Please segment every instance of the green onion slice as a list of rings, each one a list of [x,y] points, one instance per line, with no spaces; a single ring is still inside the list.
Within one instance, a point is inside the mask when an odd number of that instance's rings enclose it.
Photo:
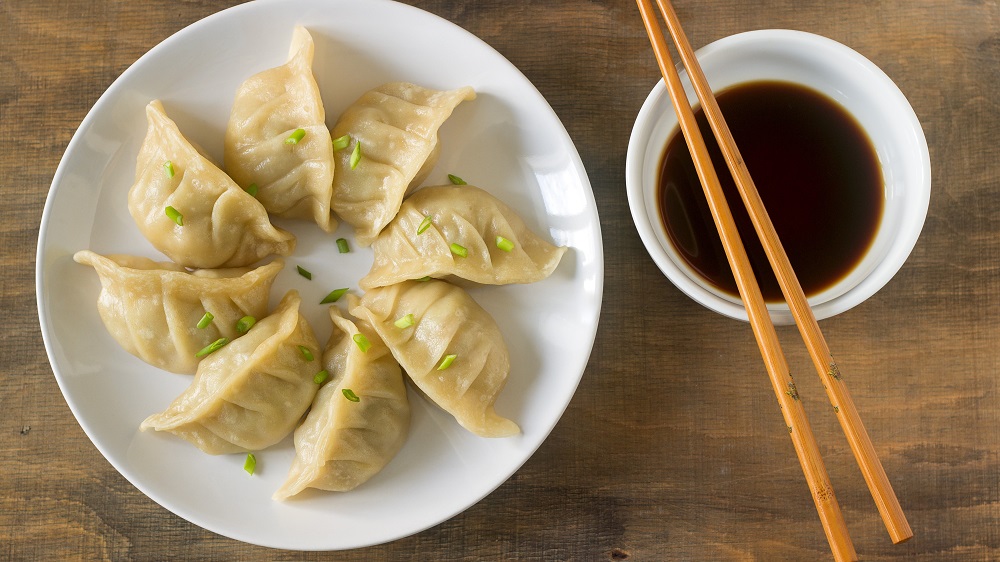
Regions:
[[[319,304],[327,304],[336,302],[350,289],[346,288],[341,288],[333,291],[328,294]]]
[[[424,233],[432,224],[432,220],[430,216],[425,216],[421,223],[419,225],[417,229],[417,235]]]
[[[430,280],[432,278],[429,276],[424,276],[424,277],[416,279],[415,280],[415,281],[420,282],[426,282]]]
[[[342,238],[338,238],[336,241],[339,253],[343,254],[350,252],[350,248],[348,243],[346,239]]]
[[[199,358],[200,358],[208,355],[220,349],[224,346],[229,342],[228,338],[222,337],[203,348],[194,355]]]
[[[451,366],[457,356],[456,354],[450,354],[445,356],[444,356],[441,362],[437,368],[437,370],[444,370]]]
[[[256,319],[252,316],[247,315],[239,319],[236,324],[235,328],[239,333],[244,334],[248,332],[252,326],[256,323]]]
[[[167,206],[165,209],[165,215],[169,218],[179,226],[183,226],[183,216],[181,213],[171,206]]]
[[[300,352],[307,361],[313,361],[314,357],[311,351],[307,347],[299,345],[298,348]]]
[[[289,135],[285,140],[285,144],[296,144],[301,141],[304,137],[306,133],[304,129],[298,128]]]
[[[206,311],[202,317],[197,324],[197,328],[203,329],[209,326],[214,319],[214,315],[210,312]]]
[[[353,340],[357,345],[362,352],[367,352],[371,346],[370,342],[364,334],[358,333],[353,336]]]
[[[394,324],[397,328],[404,329],[413,325],[415,321],[414,316],[412,313],[403,316],[396,320]]]
[[[345,135],[333,140],[333,150],[338,151],[343,149],[350,145],[350,136],[345,134]]]
[[[252,183],[247,187],[245,191],[252,196],[256,197],[258,193],[259,189],[257,184],[256,183]]]
[[[361,159],[362,148],[361,147],[361,142],[359,139],[356,143],[353,151],[350,158],[350,167],[352,170],[357,167]]]
[[[300,266],[296,266],[297,268],[298,273],[303,277],[309,280],[312,280],[312,273],[309,271]]]
[[[455,175],[449,174],[448,173],[448,178],[451,182],[452,184],[457,185],[467,185],[467,182],[465,181],[461,178]]]
[[[359,402],[360,398],[350,389],[345,389],[341,389],[343,394],[349,401],[355,402]]]
[[[170,160],[166,160],[163,165],[165,174],[169,178],[173,178],[175,175],[175,171],[172,163]]]
[[[248,453],[244,465],[244,469],[249,475],[253,475],[256,465],[256,456],[252,453]]]
[[[456,243],[450,243],[450,249],[452,253],[460,257],[467,257],[468,253],[466,248]]]
[[[316,384],[322,384],[328,378],[329,374],[326,370],[321,370],[314,376],[313,381]]]
[[[510,252],[514,249],[514,244],[512,241],[501,236],[496,236],[496,246],[501,250],[506,252]]]

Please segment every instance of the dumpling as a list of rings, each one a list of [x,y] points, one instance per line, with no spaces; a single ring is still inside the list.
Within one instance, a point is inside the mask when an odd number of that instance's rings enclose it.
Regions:
[[[438,278],[450,275],[484,284],[530,283],[549,277],[567,249],[547,242],[529,230],[519,216],[502,202],[483,190],[469,185],[429,187],[418,190],[404,201],[396,218],[382,231],[373,244],[374,259],[371,271],[359,281],[362,288],[368,289],[427,276]]]
[[[312,37],[304,27],[298,26],[294,29],[287,64],[258,73],[246,80],[237,91],[225,135],[224,156],[226,170],[236,183],[246,189],[255,183],[257,187],[256,196],[269,213],[282,217],[313,220],[326,232],[336,230],[337,222],[331,215],[330,204],[334,171],[333,150],[330,134],[325,123],[325,112],[318,86],[312,72],[314,45]]]
[[[282,500],[299,493],[307,487],[333,491],[348,491],[367,481],[384,467],[401,448],[409,429],[410,411],[405,383],[399,365],[374,330],[364,324],[358,325],[342,316],[337,307],[329,307],[334,329],[323,355],[323,365],[331,378],[320,389],[304,422],[295,430],[294,439],[296,453],[286,482],[274,495],[275,499]],[[363,334],[371,346],[365,351],[352,339],[357,334]],[[351,392],[352,400],[346,397],[347,390]]]
[[[321,369],[318,361],[319,347],[311,328],[299,312],[300,298],[295,290],[287,293],[273,313],[255,324],[247,333],[206,356],[199,365],[192,384],[161,413],[150,416],[140,426],[141,430],[168,431],[194,444],[208,454],[217,454],[261,450],[278,442],[290,433],[306,411],[319,388],[313,379]]]
[[[520,430],[516,423],[497,414],[494,405],[507,380],[510,369],[509,355],[501,333],[493,318],[461,288],[442,281],[431,280],[425,282],[411,281],[367,291],[361,299],[349,294],[350,313],[372,326],[418,389],[433,402],[452,415],[467,430],[484,437],[504,437],[518,434]],[[412,325],[400,328],[396,324],[402,317],[401,326],[412,320]]]
[[[146,258],[121,255],[102,256],[91,251],[79,251],[74,256],[75,261],[95,268],[101,280],[102,290],[98,300],[98,310],[108,331],[125,350],[152,365],[176,373],[195,374],[199,361],[198,352],[221,337],[233,339],[241,335],[236,328],[237,322],[246,315],[261,318],[267,315],[270,289],[275,278],[284,266],[280,259],[252,270],[246,268],[190,271],[170,262],[156,262]],[[202,328],[197,327],[207,311],[215,318]]]
[[[356,241],[363,246],[369,246],[376,236],[395,216],[407,191],[417,186],[429,173],[436,162],[438,145],[438,130],[459,103],[476,98],[474,90],[468,87],[447,91],[437,91],[406,83],[388,83],[367,92],[346,110],[333,128],[332,135],[334,140],[348,134],[352,141],[348,147],[335,152],[336,171],[333,184],[332,207],[339,216],[354,227]],[[351,167],[352,154],[356,151],[360,142],[360,158],[355,169]]]
[[[291,255],[296,241],[292,234],[272,225],[265,209],[255,198],[244,191],[221,170],[184,138],[173,121],[165,114],[162,104],[156,99],[146,106],[148,126],[147,134],[138,154],[135,182],[128,194],[128,208],[139,229],[155,248],[180,265],[193,268],[243,267],[254,263],[269,255]]]

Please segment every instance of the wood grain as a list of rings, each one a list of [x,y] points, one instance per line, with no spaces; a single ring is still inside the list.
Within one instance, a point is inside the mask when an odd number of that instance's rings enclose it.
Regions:
[[[631,223],[623,182],[626,147],[634,117],[659,73],[633,2],[557,0],[551,2],[430,0],[411,3],[456,23],[487,41],[524,72],[553,106],[581,153],[595,191],[604,234],[606,273],[603,313],[594,352],[579,390],[551,437],[511,479],[477,505],[432,529],[392,543],[346,553],[306,553],[270,550],[226,539],[192,525],[156,505],[120,476],[91,444],[62,398],[42,349],[34,297],[34,252],[46,191],[67,143],[90,107],[114,79],[149,48],[186,25],[233,4],[203,0],[60,2],[0,1],[0,305],[4,320],[0,326],[0,560],[124,560],[195,559],[286,560],[815,560],[828,558],[827,546],[748,326],[705,311],[674,288],[651,263]],[[820,33],[853,47],[888,72],[909,99],[923,124],[931,152],[934,192],[923,233],[907,264],[879,294],[854,310],[820,323],[831,348],[836,350],[858,407],[916,535],[908,543],[892,546],[839,428],[794,328],[778,330],[807,410],[858,552],[863,560],[994,560],[1000,558],[1000,262],[1000,102],[994,93],[1000,78],[1000,8],[995,1],[783,0],[701,2],[676,0],[675,7],[695,48],[732,33],[759,28],[790,28]]]

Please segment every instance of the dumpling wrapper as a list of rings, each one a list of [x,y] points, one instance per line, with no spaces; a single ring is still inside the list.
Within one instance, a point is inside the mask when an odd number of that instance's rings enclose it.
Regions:
[[[364,94],[342,114],[332,132],[333,139],[350,134],[351,145],[334,153],[336,168],[333,185],[332,207],[340,218],[355,227],[355,241],[362,246],[369,246],[378,234],[395,216],[406,193],[417,186],[431,171],[436,162],[438,151],[438,130],[461,101],[475,99],[475,91],[469,87],[446,91],[429,90],[413,84],[400,82],[384,84]],[[350,161],[357,142],[361,142],[360,159],[355,169],[351,168]]]
[[[171,262],[156,262],[147,258],[122,255],[102,256],[88,250],[75,253],[74,261],[94,267],[103,286],[98,301],[98,311],[107,330],[125,350],[153,366],[176,373],[195,374],[199,362],[196,353],[221,337],[233,339],[241,335],[235,330],[237,321],[247,315],[259,318],[267,316],[270,290],[274,280],[283,267],[283,261],[277,260],[254,269],[243,268],[189,271]],[[198,323],[206,312],[211,312],[215,319],[204,328],[197,328]]]
[[[294,29],[287,63],[259,73],[246,80],[237,91],[225,135],[224,156],[226,170],[237,184],[246,189],[252,184],[257,184],[256,197],[271,214],[288,218],[313,220],[327,233],[337,228],[337,221],[332,217],[330,205],[334,172],[333,151],[330,133],[325,123],[325,112],[319,89],[312,71],[314,43],[310,34],[304,27],[298,26]],[[293,145],[286,142],[297,129],[304,130],[304,136]]]
[[[313,378],[320,369],[317,361],[306,359],[299,346],[307,348],[314,357],[319,356],[319,347],[311,328],[299,312],[300,298],[293,289],[285,295],[275,312],[259,321],[245,334],[202,359],[192,384],[168,406],[164,412],[149,416],[140,426],[141,430],[151,429],[170,432],[194,444],[208,454],[222,454],[261,450],[278,442],[291,433],[308,408],[317,391]]]
[[[374,260],[370,271],[359,283],[364,290],[428,276],[438,278],[451,275],[482,284],[532,283],[546,278],[554,271],[566,249],[547,242],[527,228],[522,219],[505,204],[484,190],[470,185],[428,187],[417,190],[404,201],[395,219],[382,231],[373,244]],[[450,250],[452,242],[467,250],[466,257],[459,257]],[[513,245],[509,252],[497,246],[498,235]],[[418,233],[426,217],[430,217],[431,224]]]
[[[264,207],[185,139],[157,99],[146,107],[148,127],[146,136],[137,157],[136,180],[128,194],[128,208],[139,229],[155,248],[180,265],[191,268],[216,268],[249,266],[272,254],[287,256],[295,249],[295,237],[290,233],[273,226]],[[177,224],[166,212],[168,206],[180,213],[182,225]],[[166,171],[166,162],[170,162],[172,175]]]
[[[329,307],[333,330],[323,355],[323,366],[331,378],[320,388],[304,422],[295,430],[294,439],[296,453],[287,480],[274,495],[274,499],[283,500],[308,488],[332,491],[349,491],[364,483],[384,468],[402,447],[409,429],[410,411],[406,387],[399,365],[374,330],[364,325],[359,326],[344,317],[336,307]],[[365,335],[371,346],[365,353],[351,338],[359,333]],[[344,389],[348,389],[359,398],[356,403],[345,397]]]
[[[419,390],[434,403],[452,415],[464,428],[481,437],[506,437],[521,433],[518,424],[495,413],[495,403],[507,381],[510,369],[508,350],[495,320],[461,288],[442,281],[431,280],[426,282],[410,281],[367,291],[361,299],[349,294],[348,299],[351,314],[372,326],[389,348],[400,365]],[[393,322],[408,314],[413,314],[414,324],[401,330]],[[446,355],[456,355],[450,366],[442,370],[437,369]]]

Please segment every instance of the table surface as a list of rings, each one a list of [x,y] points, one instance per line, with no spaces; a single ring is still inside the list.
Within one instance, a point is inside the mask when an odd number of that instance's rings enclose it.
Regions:
[[[631,221],[623,182],[627,141],[635,116],[658,73],[638,12],[632,1],[427,0],[412,3],[462,26],[496,48],[533,82],[561,118],[581,155],[595,192],[604,237],[606,272],[603,312],[593,353],[575,398],[550,436],[521,469],[485,499],[447,522],[392,543],[332,555],[338,559],[817,560],[830,554],[749,327],[700,308],[671,285],[648,258]],[[862,559],[983,560],[1000,558],[1000,411],[997,380],[1000,337],[1000,170],[997,134],[1000,129],[1000,9],[996,1],[898,0],[720,0],[709,2],[677,0],[675,5],[695,48],[727,35],[759,28],[791,28],[817,33],[847,44],[879,65],[907,95],[925,130],[933,168],[933,192],[923,233],[905,266],[879,294],[847,313],[821,322],[916,536],[907,543],[892,546],[816,376],[799,376],[800,390],[855,545]],[[34,295],[34,255],[43,204],[55,169],[75,129],[107,86],[144,52],[185,26],[234,3],[203,0],[84,1],[40,2],[9,0],[0,3],[0,278],[3,321],[0,327],[0,559],[158,559],[168,552],[175,558],[296,560],[327,558],[330,554],[275,551],[223,538],[178,518],[137,491],[103,458],[78,425],[60,393],[42,347]],[[811,364],[794,327],[778,329],[793,371],[811,372]]]

